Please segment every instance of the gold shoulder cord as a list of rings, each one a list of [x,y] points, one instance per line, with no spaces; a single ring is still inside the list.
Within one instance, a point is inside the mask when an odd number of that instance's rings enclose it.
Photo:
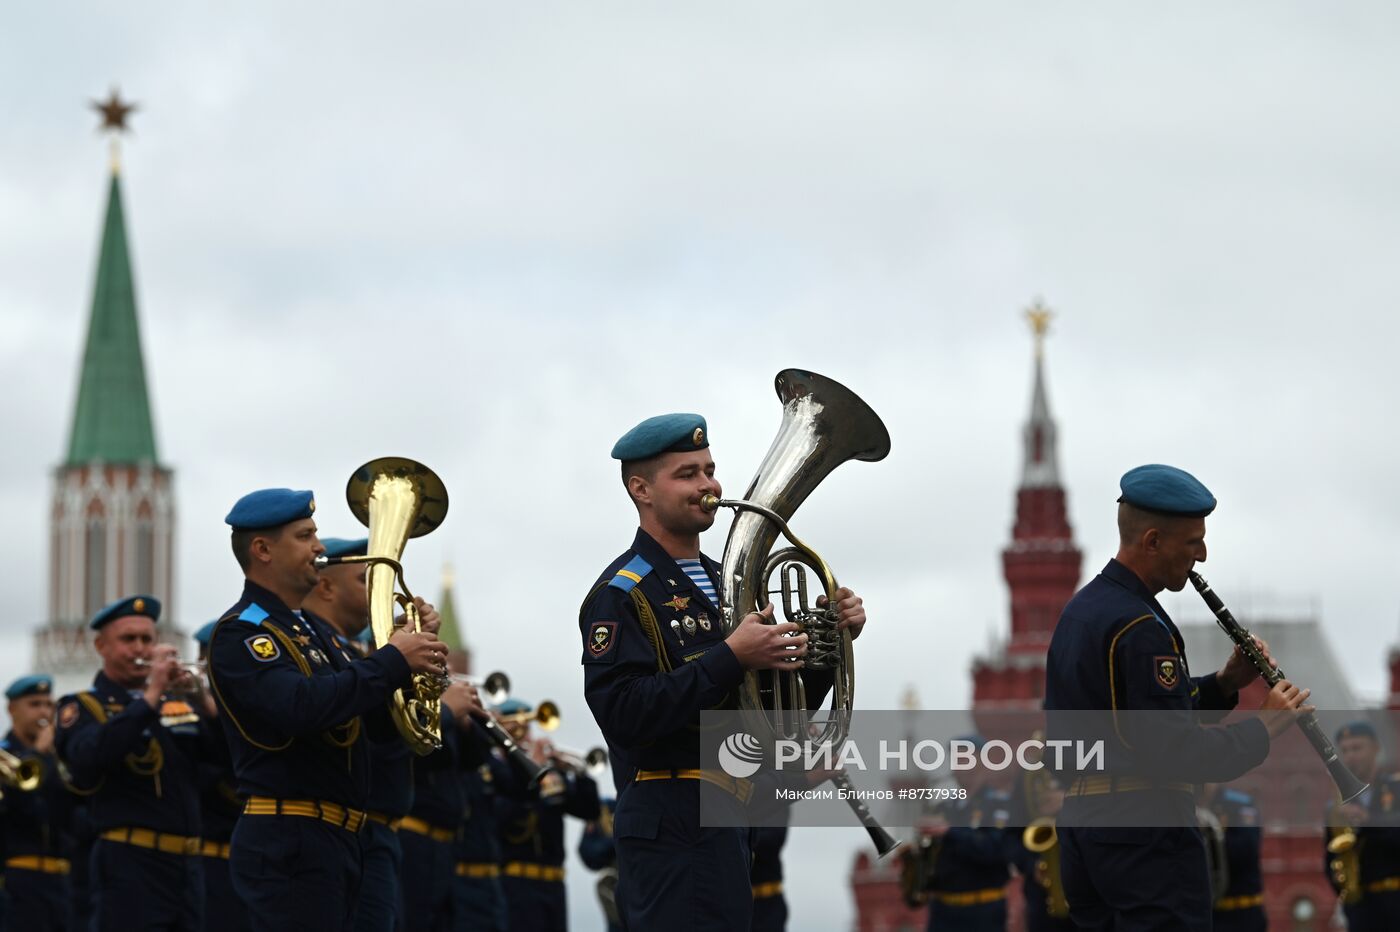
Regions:
[[[639,621],[657,656],[658,672],[670,672],[672,667],[659,632],[659,627],[654,613],[644,595],[634,586],[628,593],[632,600],[637,611]],[[584,614],[592,600],[600,591],[608,586],[608,582],[600,582],[592,589],[581,606],[579,614],[580,625],[582,625]]]
[[[324,738],[332,746],[342,749],[350,749],[360,735],[360,718],[356,717],[350,721],[338,726],[333,726],[322,734]],[[274,625],[267,625],[267,630],[283,647],[293,659],[302,673],[309,678],[313,675],[310,666],[294,640],[282,630]],[[351,762],[347,754],[347,770]]]
[[[71,772],[60,762],[59,774],[62,781],[69,791],[81,796],[91,796],[98,792],[105,784],[106,776],[102,776],[92,788],[81,788],[73,782]],[[99,724],[105,724],[107,717],[105,710],[100,702],[89,692],[76,693],[76,699],[92,714]]]
[[[253,746],[266,751],[283,751],[293,743],[291,738],[279,745],[270,745],[255,741],[238,720],[231,707],[224,698],[216,678],[216,665],[211,662],[207,667],[211,686],[228,720],[234,724],[241,736]],[[218,622],[210,638],[211,649],[215,638],[223,625],[238,616],[230,614]],[[295,650],[293,656],[303,671],[309,673],[304,660],[300,655],[300,651]]]

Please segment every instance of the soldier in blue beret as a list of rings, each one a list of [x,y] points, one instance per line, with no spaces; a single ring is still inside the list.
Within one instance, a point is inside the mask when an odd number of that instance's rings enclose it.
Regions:
[[[220,736],[202,767],[201,797],[201,815],[203,826],[201,861],[205,886],[205,932],[247,932],[251,927],[247,912],[233,886],[229,865],[232,833],[242,809],[229,747],[222,737],[222,726],[217,723],[218,709],[201,676],[198,690],[193,693],[195,707],[209,731]],[[217,623],[217,619],[203,625],[192,635],[198,646],[198,658],[204,665],[207,678],[209,648]]]
[[[511,929],[528,929],[540,932],[564,932],[567,928],[566,888],[564,875],[566,815],[586,821],[599,818],[600,811],[598,784],[574,761],[556,754],[549,740],[531,736],[531,725],[536,718],[532,705],[512,698],[496,708],[497,716],[512,738],[538,763],[554,767],[543,775],[534,794],[519,794],[502,800],[497,821],[503,861],[501,880]]]
[[[54,703],[52,678],[40,673],[16,679],[5,691],[12,727],[0,742],[0,748],[21,762],[19,772],[5,774],[3,815],[4,889],[10,899],[3,926],[8,929],[67,930],[73,901],[70,875],[74,846],[71,828],[71,814],[80,801],[62,782],[54,749]],[[25,778],[38,781],[31,787]]]
[[[704,495],[721,496],[706,423],[700,415],[677,413],[648,418],[621,437],[611,451],[640,522],[633,544],[601,573],[579,612],[586,698],[608,744],[618,794],[614,825],[620,875],[619,904],[625,927],[639,929],[749,928],[753,908],[748,830],[699,826],[699,745],[694,735],[701,711],[728,701],[748,670],[800,669],[808,640],[793,623],[773,623],[771,606],[740,620],[731,633],[723,630],[717,586],[719,567],[700,550],[700,535],[716,518],[700,504]],[[860,597],[844,588],[836,594],[841,626],[858,635],[866,620]],[[830,671],[801,671],[813,707],[822,702],[833,683]]]
[[[220,619],[211,639],[210,679],[231,751],[240,796],[246,800],[231,839],[230,866],[234,887],[243,899],[254,930],[350,930],[361,881],[361,838],[370,791],[371,757],[365,717],[381,709],[395,690],[409,685],[412,674],[444,672],[446,647],[431,631],[396,633],[386,645],[359,659],[342,647],[336,632],[302,605],[322,580],[315,561],[325,550],[317,536],[312,493],[277,489],[246,494],[228,513],[232,548],[246,579],[243,595]]]
[[[1183,590],[1195,563],[1206,561],[1205,518],[1216,506],[1215,498],[1194,476],[1174,467],[1150,464],[1123,475],[1118,509],[1119,545],[1117,556],[1067,603],[1055,628],[1047,659],[1045,706],[1051,739],[1075,738],[1055,711],[1113,710],[1107,755],[1109,778],[1077,778],[1068,785],[1058,831],[1063,883],[1076,926],[1128,930],[1202,929],[1211,926],[1212,898],[1191,783],[1168,781],[1157,775],[1175,773],[1197,782],[1233,780],[1264,761],[1271,741],[1292,725],[1309,694],[1283,680],[1266,696],[1261,717],[1210,729],[1200,723],[1217,721],[1238,703],[1238,693],[1259,674],[1238,648],[1218,672],[1192,678],[1181,633],[1157,599],[1158,592]],[[1156,828],[1084,828],[1085,824],[1132,826],[1131,816],[1149,814]],[[1137,709],[1155,712],[1150,716],[1132,716]],[[1267,645],[1255,639],[1267,657]]]
[[[156,643],[161,603],[147,594],[120,599],[98,612],[91,621],[102,666],[90,690],[61,698],[57,712],[57,750],[72,776],[73,788],[91,796],[91,817],[95,839],[90,856],[94,930],[202,929],[204,889],[200,855],[202,824],[199,801],[199,769],[214,742],[193,707],[177,691],[188,682],[173,645]]]
[[[1327,844],[1323,854],[1328,879],[1340,897],[1349,932],[1378,932],[1400,928],[1400,801],[1400,774],[1384,772],[1379,765],[1380,746],[1375,728],[1369,721],[1359,720],[1344,725],[1337,731],[1335,744],[1342,762],[1358,779],[1370,786],[1357,798],[1346,804],[1330,803],[1326,814]]]

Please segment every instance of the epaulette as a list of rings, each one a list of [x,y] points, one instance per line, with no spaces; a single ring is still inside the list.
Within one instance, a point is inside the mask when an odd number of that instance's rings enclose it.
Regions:
[[[270,616],[268,612],[255,603],[250,603],[238,616],[238,620],[249,622],[255,624],[260,624]]]
[[[653,568],[644,558],[639,555],[633,558],[629,563],[617,572],[607,585],[625,592],[630,592]]]

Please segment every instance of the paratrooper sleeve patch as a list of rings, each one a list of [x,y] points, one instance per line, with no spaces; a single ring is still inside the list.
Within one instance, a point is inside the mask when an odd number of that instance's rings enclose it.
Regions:
[[[245,639],[245,644],[255,659],[261,662],[269,662],[280,656],[280,649],[276,642],[270,635],[258,634]]]
[[[67,728],[72,726],[77,720],[80,714],[80,709],[78,701],[74,700],[64,704],[59,711],[58,718],[58,723],[60,728]]]
[[[613,621],[600,621],[591,623],[588,637],[587,648],[591,656],[600,657],[608,653],[613,647],[617,639],[617,623]]]

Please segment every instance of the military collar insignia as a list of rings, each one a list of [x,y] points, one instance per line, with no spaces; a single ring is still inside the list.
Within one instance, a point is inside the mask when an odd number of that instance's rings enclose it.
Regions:
[[[1175,688],[1179,681],[1179,665],[1177,656],[1159,656],[1154,658],[1154,671],[1158,684],[1164,688],[1170,690]]]
[[[617,639],[617,623],[612,621],[602,621],[594,623],[591,627],[587,646],[590,654],[596,657],[605,655],[611,650]]]
[[[687,608],[690,601],[690,597],[677,595],[670,601],[662,604],[666,607],[674,609],[676,611],[683,611]]]

